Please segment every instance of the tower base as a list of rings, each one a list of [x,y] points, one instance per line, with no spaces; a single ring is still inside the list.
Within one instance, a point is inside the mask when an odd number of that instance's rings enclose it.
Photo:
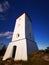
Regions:
[[[36,43],[30,40],[26,39],[22,39],[20,40],[19,40],[9,43],[8,47],[5,54],[3,58],[3,60],[5,60],[9,58],[14,58],[14,60],[20,60],[27,61],[28,57],[27,59],[27,55],[32,53],[33,52],[37,51],[38,49]]]

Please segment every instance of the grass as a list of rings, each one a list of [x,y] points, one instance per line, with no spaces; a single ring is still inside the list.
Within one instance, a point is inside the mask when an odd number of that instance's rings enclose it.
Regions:
[[[19,61],[14,61],[13,59],[9,59],[5,61],[2,61],[2,57],[4,56],[0,56],[0,65],[49,65],[49,61],[46,61],[43,57],[48,54],[43,51],[37,51],[39,52],[35,52],[30,55],[28,55],[28,61],[21,61],[23,60]]]

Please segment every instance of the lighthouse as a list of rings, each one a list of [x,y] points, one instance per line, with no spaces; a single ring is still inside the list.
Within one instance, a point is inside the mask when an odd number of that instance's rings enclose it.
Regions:
[[[12,40],[9,44],[6,51],[4,57],[3,55],[3,60],[5,60],[9,58],[13,58],[15,60],[22,60],[27,61],[28,57],[28,54],[30,54],[38,50],[37,43],[35,41],[34,36],[32,30],[31,22],[32,24],[32,22],[28,14],[26,13],[24,13],[16,19],[16,21],[13,34]]]

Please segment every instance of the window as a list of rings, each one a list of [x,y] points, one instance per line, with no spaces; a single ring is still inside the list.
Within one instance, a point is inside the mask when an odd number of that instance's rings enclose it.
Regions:
[[[18,33],[16,37],[19,37],[20,35]]]
[[[19,38],[19,34],[17,34],[18,36]]]

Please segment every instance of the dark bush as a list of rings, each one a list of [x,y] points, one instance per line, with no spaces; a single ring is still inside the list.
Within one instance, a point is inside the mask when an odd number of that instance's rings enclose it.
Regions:
[[[3,56],[6,50],[6,46],[4,45],[2,49],[0,51],[0,56]]]

